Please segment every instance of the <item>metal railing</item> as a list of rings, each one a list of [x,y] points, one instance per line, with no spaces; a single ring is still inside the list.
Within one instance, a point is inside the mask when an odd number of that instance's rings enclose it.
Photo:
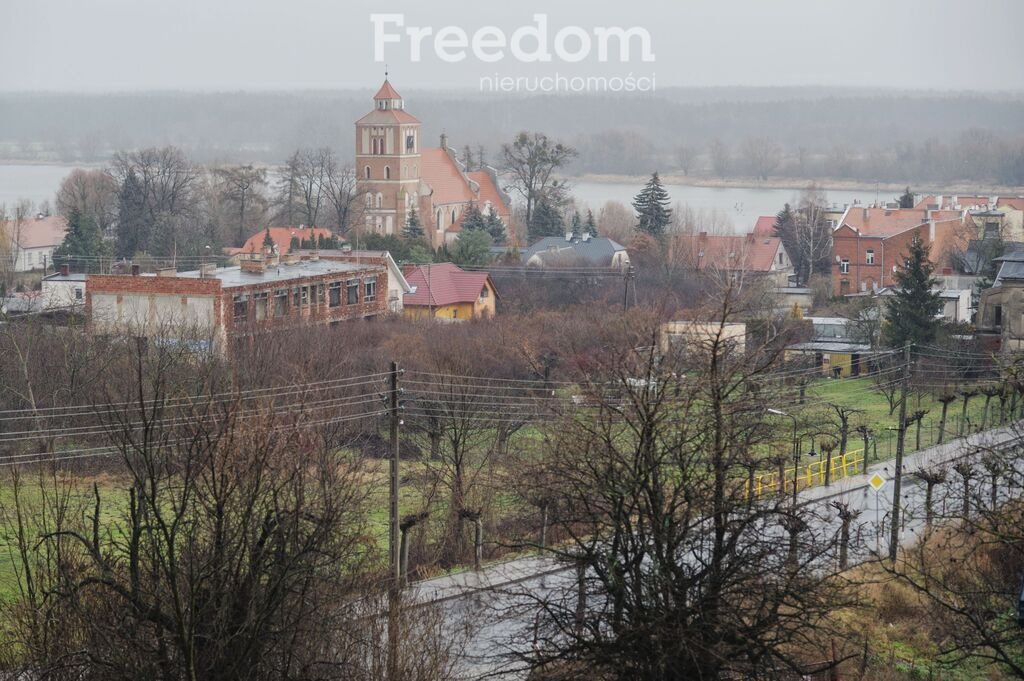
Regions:
[[[749,496],[753,493],[754,498],[792,493],[794,486],[794,476],[797,491],[825,483],[828,459],[824,457],[820,460],[783,469],[781,489],[779,471],[754,476],[752,491],[750,480],[745,483],[745,492]],[[848,451],[844,454],[836,454],[831,457],[830,483],[861,473],[863,469],[864,454],[862,449]]]

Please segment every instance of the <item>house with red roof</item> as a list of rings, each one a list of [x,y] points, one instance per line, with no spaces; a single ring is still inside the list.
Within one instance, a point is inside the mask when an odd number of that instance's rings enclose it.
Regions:
[[[762,235],[753,232],[746,235],[712,235],[702,232],[695,235],[683,235],[674,239],[671,245],[673,257],[695,270],[709,272],[715,271],[772,278],[777,286],[787,286],[789,278],[794,272],[792,261],[779,237]]]
[[[310,244],[324,240],[334,240],[334,236],[331,230],[324,228],[301,226],[296,227],[288,226],[268,227],[257,232],[250,236],[241,247],[223,249],[225,255],[243,257],[248,254],[255,256],[263,253],[266,238],[268,234],[279,256],[289,253],[297,242],[299,248],[308,248]],[[338,244],[332,243],[332,248]]]
[[[488,167],[471,171],[465,167],[448,144],[446,135],[442,135],[440,147],[422,147],[421,122],[405,110],[405,101],[386,79],[374,98],[374,109],[356,122],[356,154],[357,192],[362,199],[366,229],[385,235],[401,233],[415,208],[431,246],[435,248],[458,239],[463,217],[470,206],[475,205],[485,215],[492,209],[507,226],[511,216],[511,198],[501,190],[495,169]]]
[[[414,290],[404,296],[404,314],[414,319],[435,319],[449,321],[463,321],[472,319],[493,317],[496,311],[497,292],[488,272],[466,272],[451,262],[407,267],[404,273],[408,283]]]
[[[971,236],[965,228],[962,210],[957,209],[895,208],[852,206],[847,209],[833,233],[832,254],[832,289],[835,294],[844,295],[878,290],[894,284],[894,274],[902,264],[914,235],[918,235],[931,247],[931,260],[943,269],[950,263],[952,254],[964,250]]]
[[[7,259],[5,266],[15,272],[23,272],[38,269],[53,269],[53,252],[63,242],[67,229],[67,223],[63,217],[39,214],[22,218],[0,221],[0,257]]]

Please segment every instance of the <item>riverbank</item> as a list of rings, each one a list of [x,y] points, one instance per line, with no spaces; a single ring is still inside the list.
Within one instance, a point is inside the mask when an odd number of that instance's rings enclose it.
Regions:
[[[787,190],[800,191],[812,183],[816,183],[826,191],[853,191],[877,193],[883,198],[900,195],[906,189],[907,183],[877,183],[829,178],[802,179],[788,178],[771,178],[765,182],[752,178],[724,178],[675,175],[661,175],[662,182],[666,184],[707,188],[732,189]],[[918,194],[932,194],[953,195],[957,194],[1024,195],[1024,186],[1009,187],[1001,185],[970,183],[959,183],[948,185],[922,185],[911,183],[911,189]],[[639,187],[648,181],[649,176],[602,174],[586,174],[567,178],[572,182],[600,184],[634,184]]]

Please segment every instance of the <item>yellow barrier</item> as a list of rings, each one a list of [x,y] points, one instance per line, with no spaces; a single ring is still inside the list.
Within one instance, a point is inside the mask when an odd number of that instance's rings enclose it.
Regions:
[[[826,458],[801,466],[784,469],[781,491],[779,487],[779,472],[766,473],[758,476],[754,479],[754,494],[756,498],[784,493],[792,493],[794,486],[794,476],[797,489],[805,489],[825,482]],[[831,460],[831,481],[836,481],[859,473],[863,466],[863,450],[853,450],[841,455],[834,455]],[[750,489],[745,491],[750,496]],[[745,488],[750,486],[748,481]]]

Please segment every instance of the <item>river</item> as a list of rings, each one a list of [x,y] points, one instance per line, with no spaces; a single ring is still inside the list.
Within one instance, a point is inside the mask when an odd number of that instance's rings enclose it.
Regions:
[[[794,202],[798,190],[746,187],[734,187],[720,188],[673,184],[666,184],[666,188],[673,203],[686,204],[695,211],[714,212],[726,220],[731,220],[736,232],[743,233],[751,229],[758,216],[776,214],[786,202]],[[9,208],[20,199],[28,199],[36,203],[47,200],[53,204],[55,195],[60,183],[75,166],[64,165],[0,164],[0,204],[6,204]],[[571,181],[572,193],[581,207],[594,209],[595,214],[606,201],[615,200],[628,206],[641,187],[641,183],[616,183]],[[827,195],[828,202],[842,205],[857,202],[868,203],[877,199],[874,191],[828,190]]]

